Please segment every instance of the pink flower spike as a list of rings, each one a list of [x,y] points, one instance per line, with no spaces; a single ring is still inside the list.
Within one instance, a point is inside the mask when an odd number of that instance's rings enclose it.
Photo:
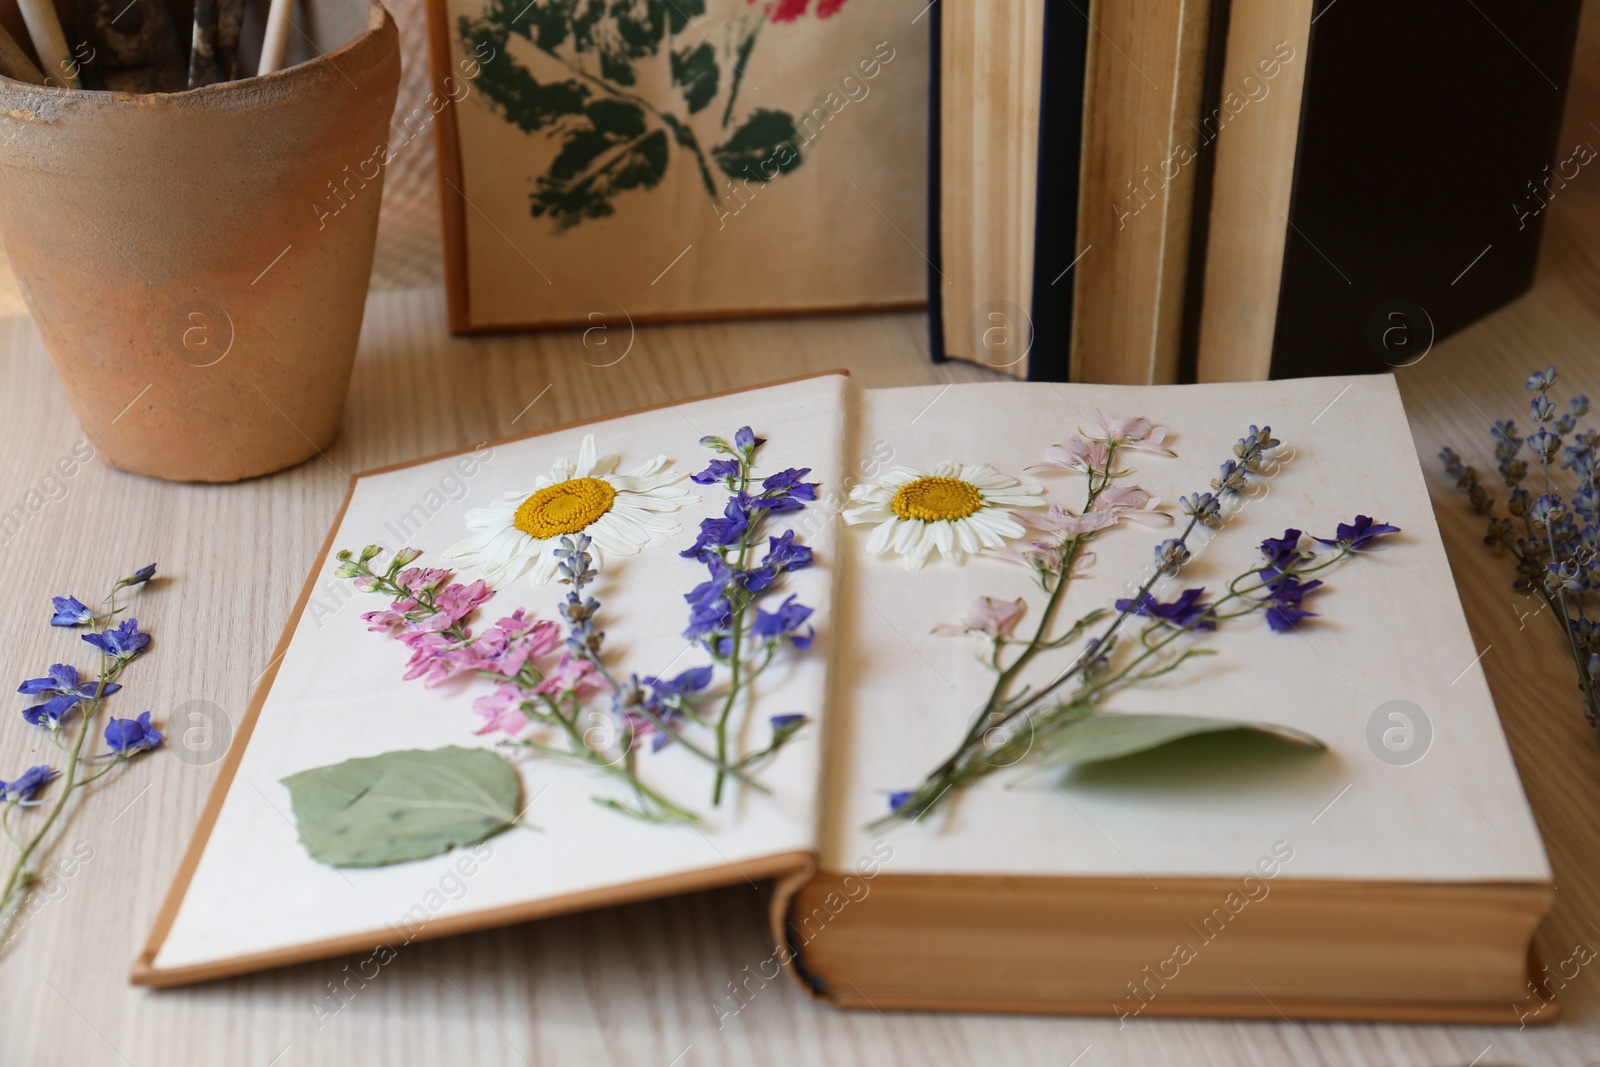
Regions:
[[[1012,602],[985,596],[976,599],[966,610],[959,625],[943,624],[935,627],[933,632],[942,636],[953,636],[975,632],[994,637],[1009,637],[1025,612],[1026,604],[1020,597]]]
[[[1100,439],[1108,444],[1114,444],[1124,451],[1135,451],[1170,456],[1176,454],[1163,445],[1167,430],[1165,426],[1157,425],[1142,417],[1110,417],[1097,409],[1093,415],[1103,435]]]

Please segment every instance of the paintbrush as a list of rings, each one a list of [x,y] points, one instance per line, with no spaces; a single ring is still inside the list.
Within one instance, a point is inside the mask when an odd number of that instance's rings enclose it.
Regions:
[[[40,62],[41,71],[46,77],[45,84],[51,84],[52,80],[70,88],[80,88],[80,82],[77,76],[77,62],[68,46],[59,20],[50,0],[19,0],[19,5],[24,21]]]
[[[0,27],[0,75],[19,81],[35,84],[45,84],[46,80],[42,73],[27,54],[4,27]]]
[[[263,41],[258,74],[267,74],[279,70],[283,63],[294,0],[271,0]]]

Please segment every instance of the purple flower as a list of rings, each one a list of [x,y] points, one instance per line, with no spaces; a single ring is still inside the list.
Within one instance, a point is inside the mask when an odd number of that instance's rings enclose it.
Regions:
[[[802,510],[805,506],[804,502],[798,497],[786,493],[775,495],[764,495],[753,500],[751,507],[774,513],[784,513]]]
[[[57,728],[65,715],[83,700],[114,693],[122,687],[115,683],[105,683],[103,689],[98,681],[83,681],[75,667],[63,664],[55,664],[50,668],[47,676],[24,681],[17,691],[25,695],[48,696],[52,699],[22,710],[24,719],[32,725],[44,725],[51,729]]]
[[[137,620],[130,617],[118,626],[108,629],[103,633],[93,633],[82,635],[82,640],[99,649],[107,655],[119,660],[131,658],[144,650],[150,642],[150,635],[139,631]]]
[[[142,751],[156,748],[162,744],[164,738],[162,733],[150,725],[151,711],[142,712],[136,719],[123,719],[111,718],[103,734],[111,751],[119,755],[130,756]]]
[[[790,468],[766,477],[761,484],[767,494],[782,492],[800,500],[810,501],[815,500],[818,483],[800,481],[804,476],[810,473],[811,468]]]
[[[132,576],[122,579],[119,585],[130,586],[149,582],[156,572],[156,564],[152,563],[137,570]]]
[[[54,613],[50,621],[50,625],[60,627],[69,627],[90,623],[96,617],[86,606],[75,598],[75,597],[52,597]]]
[[[772,716],[770,721],[775,736],[787,736],[808,721],[808,717],[802,714],[791,713]]]
[[[713,679],[713,666],[706,665],[701,667],[691,668],[682,672],[672,679],[665,680],[654,677],[647,677],[642,680],[644,685],[651,688],[653,698],[652,703],[680,703],[708,686]]]
[[[1302,535],[1301,530],[1290,528],[1279,538],[1269,538],[1262,541],[1259,547],[1266,559],[1267,567],[1262,570],[1263,576],[1268,570],[1278,574],[1299,559],[1298,545]]]
[[[727,629],[732,623],[732,607],[726,595],[734,572],[720,557],[713,556],[707,563],[710,575],[708,580],[695,587],[684,597],[690,606],[690,624],[682,636],[695,641],[713,632]]]
[[[710,461],[705,470],[690,476],[692,482],[702,485],[710,485],[738,475],[740,471],[740,464],[737,460],[729,459],[715,459]]]
[[[58,772],[45,765],[38,765],[30,768],[18,778],[10,782],[0,781],[0,800],[15,803],[30,800],[42,786],[58,776]]]
[[[1117,611],[1129,611],[1133,614],[1161,619],[1179,628],[1192,628],[1196,630],[1216,630],[1215,620],[1200,621],[1211,606],[1199,600],[1205,589],[1201,587],[1184,590],[1174,602],[1163,604],[1147,592],[1142,592],[1137,606],[1131,599],[1120,599],[1115,602]]]
[[[782,572],[800,570],[813,564],[813,549],[795,542],[795,534],[792,529],[777,537],[769,538],[768,550],[759,567],[748,572],[743,584],[750,592],[759,592],[774,583]]]
[[[1358,515],[1351,524],[1337,523],[1335,538],[1331,539],[1312,538],[1319,543],[1333,547],[1346,547],[1352,550],[1360,549],[1369,541],[1376,537],[1400,531],[1397,526],[1376,522],[1366,515]]]
[[[742,508],[740,499],[736,497],[726,506],[724,517],[702,520],[698,537],[690,548],[679,553],[681,557],[705,560],[716,554],[713,546],[728,547],[739,543],[750,526],[748,516]]]
[[[1269,627],[1276,632],[1285,632],[1294,629],[1296,622],[1316,615],[1301,608],[1302,597],[1324,584],[1319,580],[1303,582],[1291,575],[1286,575],[1271,584],[1268,591],[1266,616]]]
[[[808,648],[814,636],[814,631],[808,628],[806,633],[800,634],[797,629],[813,614],[813,609],[798,603],[795,596],[791,594],[775,612],[768,612],[758,608],[756,619],[751,628],[751,636],[758,641],[780,641],[786,639],[802,650]]]
[[[888,795],[887,800],[889,808],[891,812],[897,812],[908,803],[912,795],[912,791],[907,790],[903,791],[891,791]]]
[[[736,431],[734,443],[736,448],[744,452],[749,452],[765,443],[765,439],[757,438],[754,434],[752,428],[745,425]]]

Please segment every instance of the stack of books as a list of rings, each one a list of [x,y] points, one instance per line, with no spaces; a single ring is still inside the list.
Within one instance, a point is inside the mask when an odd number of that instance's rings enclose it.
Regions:
[[[1382,370],[1419,359],[1432,342],[1520,296],[1532,279],[1545,207],[1596,153],[1587,141],[1557,144],[1580,4],[1569,0],[1535,10],[1502,0],[1466,5],[1430,0],[1395,9],[1376,0],[1137,0],[1124,4],[1031,0],[1002,4],[947,0],[935,5],[930,292],[934,357],[972,360],[1024,379],[1127,383],[1245,380]]]

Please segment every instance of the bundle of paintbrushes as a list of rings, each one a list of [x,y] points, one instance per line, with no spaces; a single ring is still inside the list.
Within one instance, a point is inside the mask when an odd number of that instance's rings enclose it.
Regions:
[[[294,0],[272,0],[261,35],[260,58],[253,71],[245,69],[239,51],[246,20],[246,0],[192,0],[192,20],[182,0],[169,7],[166,0],[73,0],[60,13],[50,0],[19,0],[32,54],[0,25],[0,75],[29,83],[81,89],[144,93],[175,92],[275,71],[282,66]],[[180,28],[186,24],[193,26],[186,45]]]

